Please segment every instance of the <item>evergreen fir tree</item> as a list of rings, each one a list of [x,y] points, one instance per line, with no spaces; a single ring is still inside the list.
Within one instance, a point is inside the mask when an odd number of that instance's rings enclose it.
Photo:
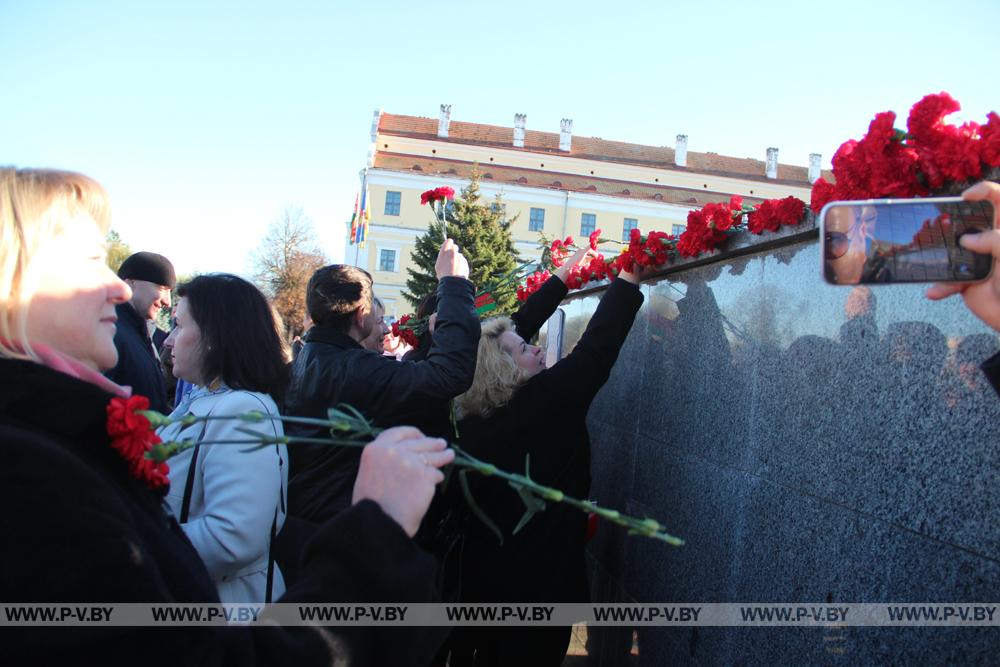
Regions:
[[[479,168],[474,167],[469,183],[446,209],[447,232],[470,263],[470,280],[479,288],[495,277],[507,274],[518,267],[523,261],[515,249],[510,226],[517,218],[506,220],[505,207],[499,194],[493,203],[485,202],[479,190]],[[434,269],[440,247],[444,240],[440,219],[431,222],[426,233],[417,238],[411,255],[415,266],[407,269],[409,275],[403,295],[415,308],[425,296],[436,291],[438,281]],[[516,296],[512,293],[504,295],[496,295],[497,307],[490,315],[510,314],[517,309]]]

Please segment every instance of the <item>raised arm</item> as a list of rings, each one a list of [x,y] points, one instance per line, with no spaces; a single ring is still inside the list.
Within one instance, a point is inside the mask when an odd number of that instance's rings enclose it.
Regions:
[[[531,340],[555,311],[568,291],[567,282],[572,268],[590,261],[597,254],[587,247],[579,250],[567,260],[539,290],[532,294],[512,317],[515,324],[516,331],[524,340]]]
[[[638,276],[623,272],[607,289],[581,338],[572,352],[567,356],[529,382],[533,392],[546,396],[561,405],[586,409],[596,394],[606,382],[632,326],[636,315],[643,301],[643,296],[638,287]]]

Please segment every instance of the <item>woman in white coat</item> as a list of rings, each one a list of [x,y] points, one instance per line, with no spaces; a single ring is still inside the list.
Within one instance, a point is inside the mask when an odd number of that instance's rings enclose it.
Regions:
[[[278,599],[286,589],[280,572],[270,555],[271,542],[284,523],[287,480],[287,453],[284,445],[271,445],[253,450],[247,445],[207,445],[191,448],[170,460],[170,490],[166,499],[217,585],[221,602],[262,603]],[[165,344],[172,349],[174,375],[196,386],[172,413],[173,418],[187,414],[224,416],[256,411],[278,415],[275,401],[287,379],[286,358],[267,299],[253,285],[231,274],[202,275],[179,287],[175,327]],[[198,442],[249,439],[236,428],[256,430],[270,437],[284,435],[280,421],[250,423],[233,420],[211,420],[190,425],[170,424],[157,431],[163,441],[189,440]]]

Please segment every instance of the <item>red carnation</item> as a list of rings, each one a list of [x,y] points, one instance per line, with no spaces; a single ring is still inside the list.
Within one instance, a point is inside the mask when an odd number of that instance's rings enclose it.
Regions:
[[[827,182],[822,176],[812,186],[810,207],[814,213],[818,215],[822,208],[829,202],[834,200],[836,187],[832,184]]]
[[[111,437],[111,445],[127,463],[130,474],[147,485],[153,491],[164,489],[169,483],[169,466],[162,462],[158,463],[146,458],[146,453],[161,441],[152,428],[148,419],[136,412],[149,409],[149,400],[142,396],[133,396],[126,399],[116,397],[112,399],[107,407],[106,429]]]
[[[398,338],[411,347],[415,348],[419,346],[419,340],[412,328],[405,325],[412,319],[412,315],[407,314],[400,317],[397,321],[392,323],[391,330],[392,335]]]
[[[454,189],[446,185],[423,192],[421,195],[421,205],[427,204],[454,198]]]
[[[590,542],[596,535],[599,523],[598,515],[592,512],[588,514],[587,526],[585,538],[585,542]]]
[[[960,105],[947,93],[942,93],[926,96],[912,107],[908,121],[910,140],[919,159],[919,169],[925,176],[930,189],[938,189],[950,181],[963,181],[980,178],[982,174],[980,155],[981,147],[978,124],[972,122],[957,126],[944,123],[944,117],[961,109]]]
[[[151,428],[149,420],[145,416],[135,413],[141,410],[148,410],[150,406],[148,398],[140,395],[135,395],[126,399],[120,398],[113,399],[107,407],[107,430],[110,436],[120,436],[147,431]]]
[[[598,229],[589,235],[589,241],[591,249],[597,251],[598,243],[600,239],[601,229]]]
[[[540,288],[552,275],[546,270],[541,271],[537,271],[527,277],[525,281],[525,285],[516,287],[516,294],[518,301],[526,301],[528,297]]]
[[[850,140],[841,145],[833,157],[834,174],[836,178],[835,198],[850,200],[884,197],[910,197],[923,194],[924,190],[917,177],[917,156],[915,151],[901,142],[902,134],[893,127],[896,117],[893,112],[884,112],[876,115],[869,127],[868,133],[859,141]]]
[[[981,140],[981,156],[982,160],[987,166],[991,168],[1000,166],[1000,116],[995,112],[988,113],[988,121],[986,125],[982,127],[980,132]]]

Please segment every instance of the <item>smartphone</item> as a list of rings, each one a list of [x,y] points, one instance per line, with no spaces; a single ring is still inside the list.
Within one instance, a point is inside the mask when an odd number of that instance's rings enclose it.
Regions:
[[[937,282],[974,282],[983,280],[990,276],[994,264],[992,256],[971,252],[957,243],[961,236],[993,228],[994,210],[989,201],[966,201],[957,197],[940,198],[888,199],[831,202],[824,206],[819,216],[822,272],[826,282],[838,285]]]

